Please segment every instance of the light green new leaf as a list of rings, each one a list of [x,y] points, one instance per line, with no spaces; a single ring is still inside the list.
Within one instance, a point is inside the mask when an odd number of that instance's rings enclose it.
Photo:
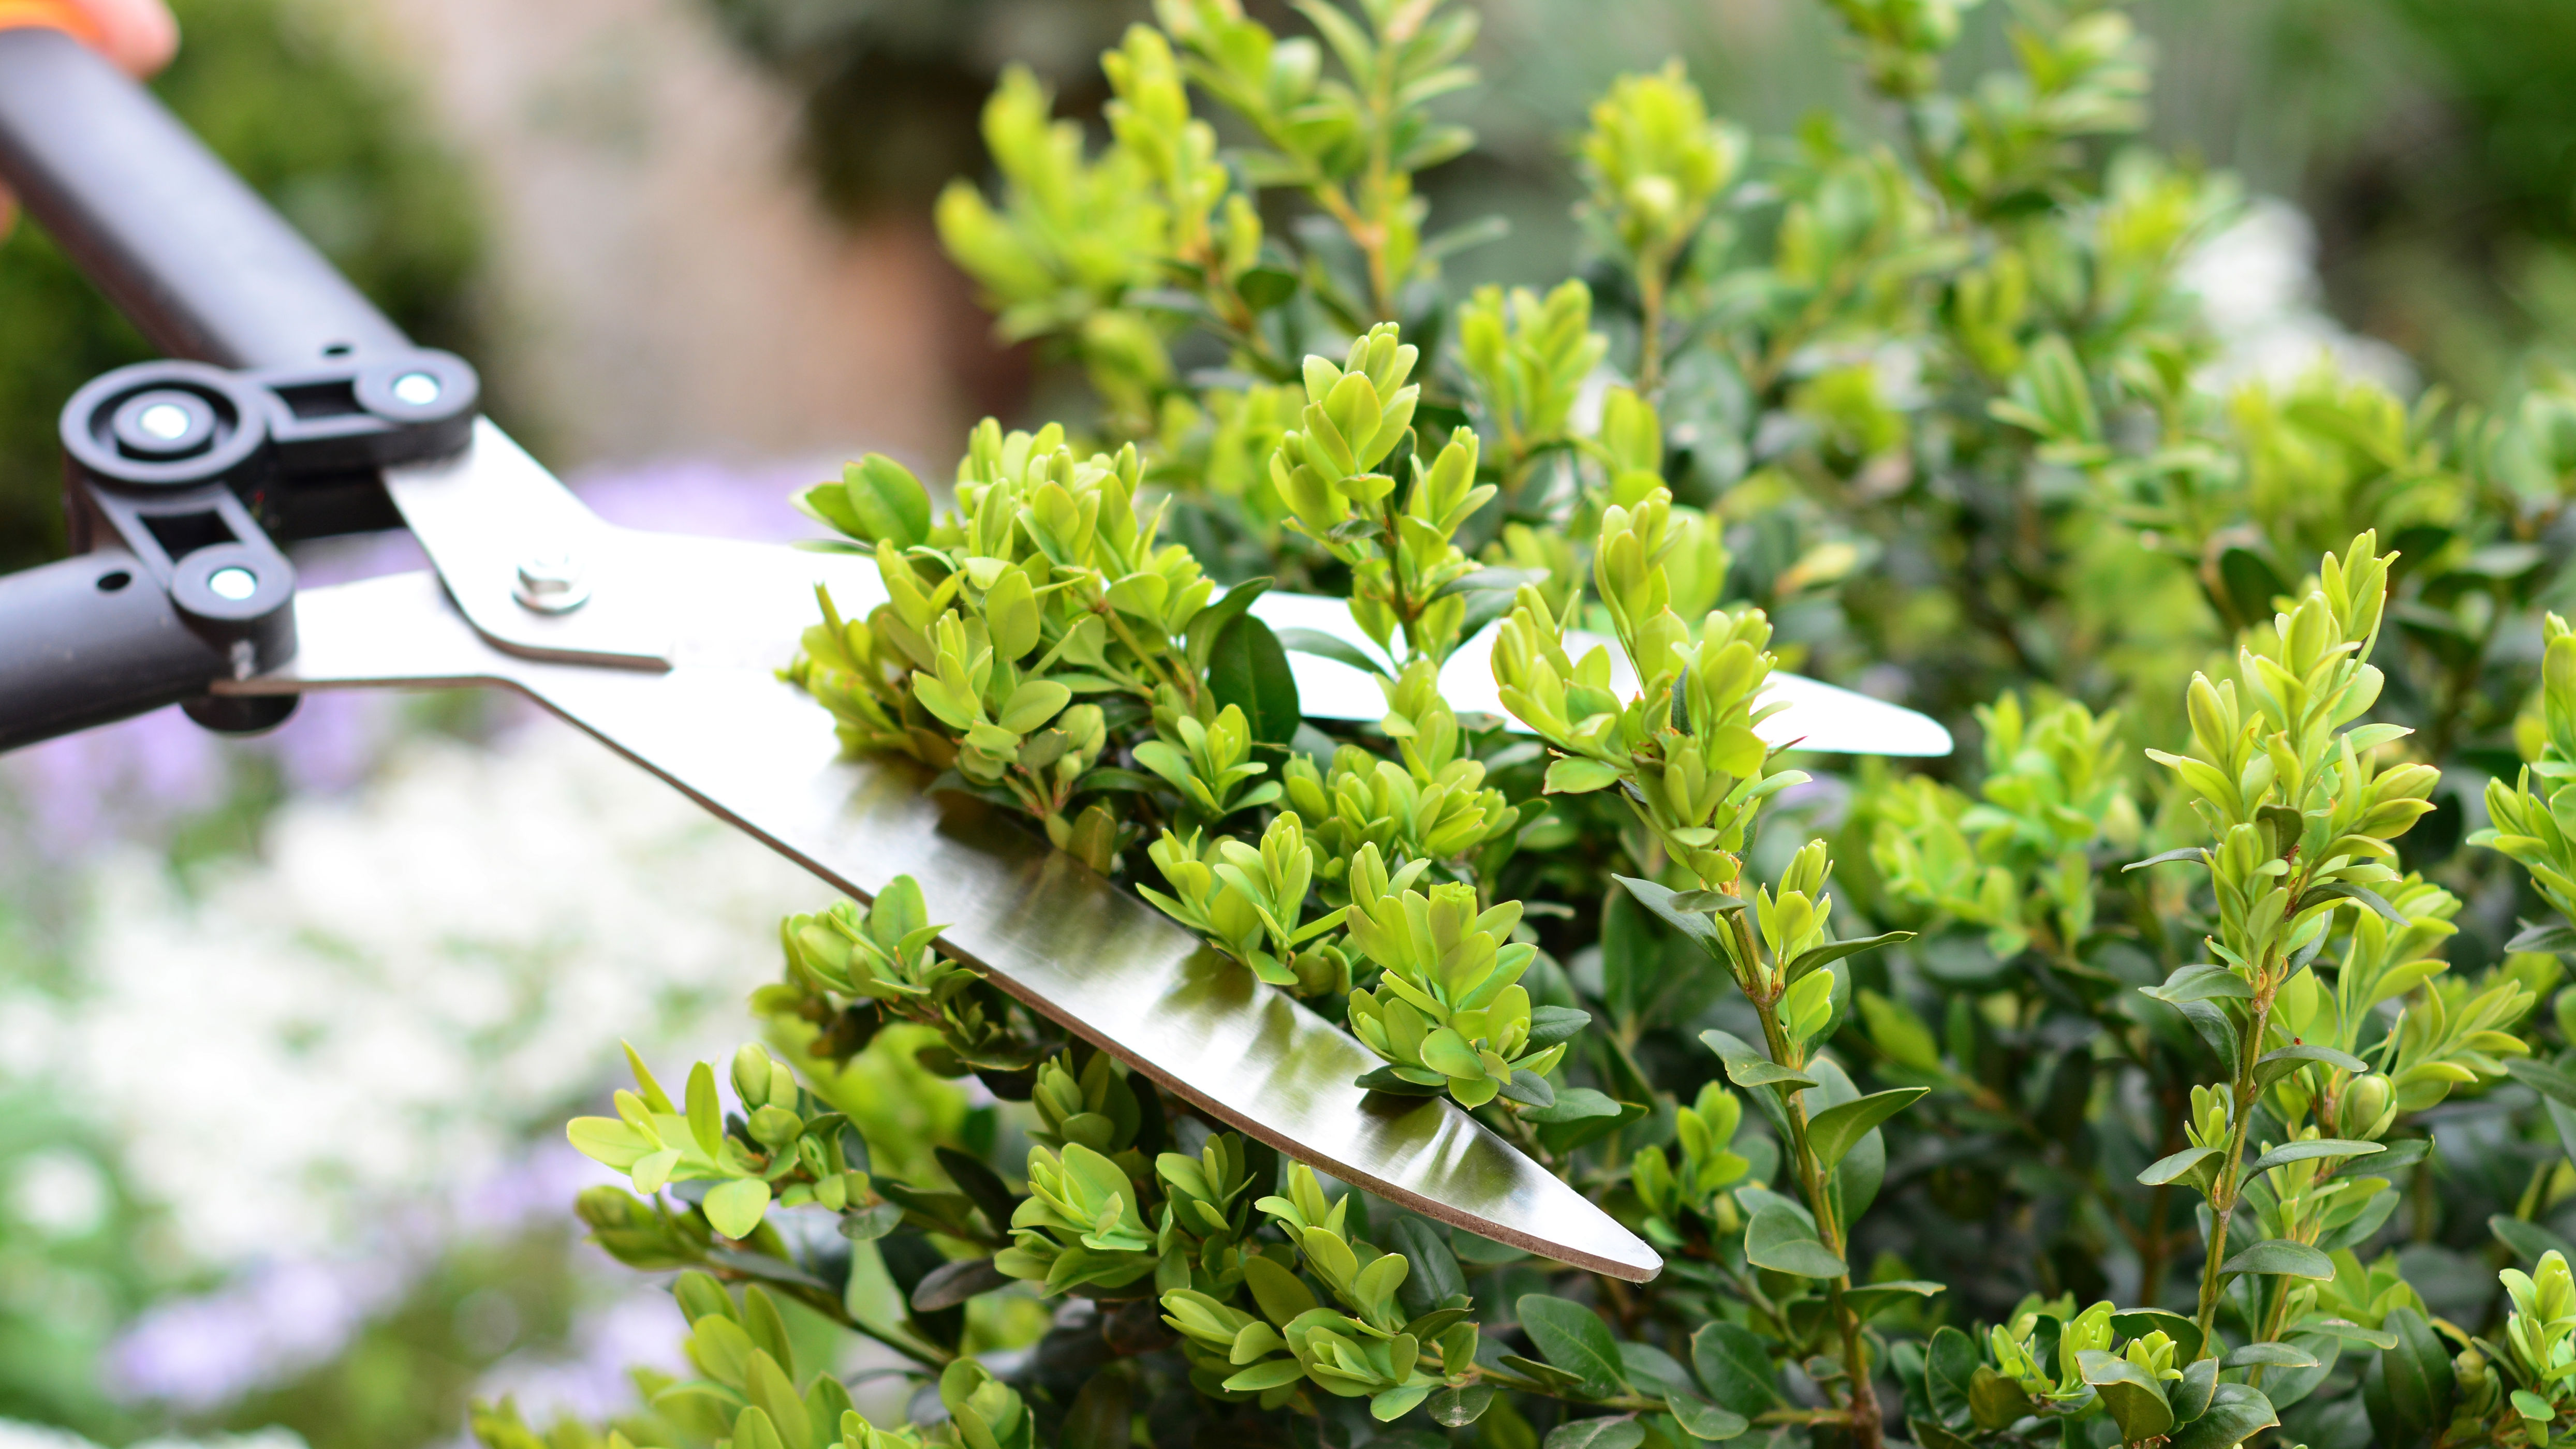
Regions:
[[[2195,1146],[2186,1148],[2158,1160],[2137,1174],[2136,1181],[2143,1185],[2155,1186],[2174,1181],[2197,1167],[2203,1160],[2216,1156],[2221,1149],[2211,1146]]]
[[[1583,757],[1568,756],[1555,759],[1549,766],[1545,776],[1543,794],[1582,794],[1599,790],[1616,783],[1620,772],[1613,766],[1601,761]]]
[[[692,1136],[703,1153],[711,1159],[717,1156],[722,1138],[722,1121],[712,1069],[706,1062],[693,1064],[686,1088],[687,1116]]]
[[[726,1182],[710,1190],[701,1204],[701,1209],[710,1224],[725,1237],[739,1240],[746,1237],[759,1226],[771,1199],[769,1184],[754,1178],[743,1178]]]

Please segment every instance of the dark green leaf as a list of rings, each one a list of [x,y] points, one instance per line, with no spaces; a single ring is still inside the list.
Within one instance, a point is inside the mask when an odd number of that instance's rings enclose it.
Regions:
[[[2209,999],[2251,999],[2251,986],[2231,968],[2209,963],[2196,963],[2178,968],[2159,986],[2141,989],[2144,994],[2177,1006],[2193,1001]]]
[[[1636,1449],[1645,1442],[1645,1427],[1632,1415],[1575,1420],[1558,1426],[1545,1439],[1543,1449]]]
[[[1654,882],[1622,876],[1613,876],[1637,901],[1660,918],[1698,943],[1713,956],[1724,959],[1724,952],[1719,940],[1719,928],[1710,915],[1696,910],[1683,909],[1673,904],[1678,894]]]
[[[2383,1143],[2384,1152],[2350,1162],[2338,1169],[2337,1176],[2358,1171],[2370,1175],[2383,1175],[2420,1162],[2428,1155],[2433,1143],[2432,1138],[2403,1138]]]
[[[1520,1323],[1550,1363],[1574,1375],[1582,1382],[1587,1397],[1604,1399],[1626,1389],[1622,1360],[1608,1326],[1591,1309],[1566,1299],[1534,1294],[1521,1297],[1515,1304]]]
[[[2576,930],[2563,921],[2525,926],[2505,944],[2508,952],[2528,952],[2561,953],[2576,952]]]
[[[1742,1326],[1721,1320],[1704,1325],[1691,1336],[1692,1367],[1710,1398],[1720,1406],[1749,1419],[1783,1403],[1765,1341]]]
[[[2374,1330],[2341,1318],[2310,1318],[2300,1321],[2299,1331],[2303,1333],[2330,1335],[2342,1341],[2362,1345],[2379,1351],[2394,1347],[2398,1341],[2396,1335],[2385,1330]]]
[[[1263,621],[1246,614],[1225,628],[1214,645],[1206,675],[1212,695],[1219,707],[1231,705],[1241,708],[1256,742],[1285,746],[1294,735],[1302,718],[1296,684],[1280,641]]]
[[[1972,1375],[1969,1393],[1970,1417],[1976,1426],[1989,1432],[2001,1431],[2022,1418],[2035,1412],[2036,1407],[2028,1393],[2012,1380],[2006,1378],[1987,1365],[1979,1364]]]
[[[1922,1419],[1909,1419],[1909,1429],[1920,1449],[1978,1449],[1977,1442],[1938,1423]]]
[[[2245,1171],[2248,1176],[2296,1161],[2328,1157],[2363,1157],[2376,1155],[2384,1151],[2380,1144],[2361,1140],[2321,1138],[2291,1142],[2264,1152],[2246,1165]]]
[[[1497,1391],[1492,1385],[1474,1384],[1461,1388],[1445,1388],[1435,1391],[1425,1403],[1425,1410],[1435,1422],[1449,1428],[1459,1428],[1474,1423],[1491,1404]]]
[[[1696,1394],[1688,1369],[1654,1344],[1624,1339],[1618,1345],[1625,1380],[1641,1395],[1653,1397],[1672,1390]]]
[[[1334,635],[1310,628],[1290,627],[1275,631],[1276,640],[1286,649],[1334,660],[1373,676],[1386,673],[1386,663],[1372,659],[1352,644]]]
[[[2222,1265],[2221,1273],[2271,1275],[2323,1280],[2331,1280],[2335,1275],[2334,1263],[2326,1254],[2311,1246],[2284,1239],[2274,1239],[2257,1243],[2234,1255]]]
[[[2296,1346],[2310,1353],[2315,1360],[2310,1366],[2267,1372],[2262,1389],[2276,1410],[2285,1409],[2307,1397],[2323,1384],[2338,1364],[2343,1345],[2338,1337],[2305,1331],[2304,1326],[2291,1340]]]
[[[872,1184],[881,1196],[902,1206],[925,1222],[947,1228],[970,1228],[969,1216],[974,1210],[973,1202],[962,1193],[916,1188],[900,1181],[879,1177]]]
[[[2123,1443],[2137,1444],[2163,1437],[2173,1427],[2175,1416],[2161,1382],[2119,1356],[2097,1350],[2087,1350],[2078,1355],[2083,1379],[2095,1388],[2108,1412],[2119,1426]]]
[[[1618,1117],[1622,1105],[1594,1088],[1569,1088],[1555,1093],[1554,1105],[1522,1114],[1525,1120],[1544,1125],[1566,1124],[1592,1118]]]
[[[2266,1341],[2247,1344],[2229,1351],[2222,1360],[2221,1367],[2227,1369],[2257,1366],[2288,1368],[2304,1368],[2317,1366],[2318,1361],[2314,1354],[2293,1344],[2280,1341]]]
[[[748,1277],[837,1293],[839,1288],[826,1282],[816,1275],[785,1259],[761,1253],[737,1249],[713,1248],[706,1252],[707,1261]]]
[[[2124,871],[2131,871],[2160,864],[2202,860],[2205,855],[2205,847],[2194,846],[2170,850],[2123,866]]]
[[[2394,1188],[2386,1188],[2372,1195],[2365,1203],[2360,1213],[2340,1226],[2328,1230],[2319,1236],[2316,1246],[2330,1254],[2346,1248],[2355,1248],[2366,1242],[2380,1230],[2399,1205],[2403,1195]]]
[[[1264,577],[1250,580],[1230,588],[1215,601],[1202,607],[1186,626],[1187,655],[1193,670],[1204,674],[1220,637],[1235,620],[1241,617],[1274,584],[1272,579]]]
[[[1555,1102],[1555,1093],[1551,1084],[1537,1073],[1524,1069],[1513,1071],[1512,1076],[1499,1086],[1499,1094],[1503,1097],[1522,1104],[1539,1108],[1552,1107]]]
[[[1527,1044],[1529,1050],[1535,1052],[1571,1039],[1590,1024],[1591,1018],[1588,1012],[1573,1008],[1554,1006],[1537,1006],[1532,1009]]]
[[[2218,559],[2218,571],[2223,590],[2222,602],[2233,615],[2238,627],[2254,627],[2273,617],[2276,600],[2289,592],[2289,586],[2261,554],[2243,546],[2225,548]]]
[[[1875,1093],[1820,1111],[1809,1121],[1808,1143],[1819,1164],[1828,1168],[1838,1163],[1862,1136],[1928,1092],[1927,1087],[1903,1087]]]
[[[1615,1110],[1606,1116],[1587,1106],[1570,1117],[1560,1116],[1567,1111],[1567,1098],[1591,1089],[1576,1088],[1560,1092],[1557,1107],[1527,1110],[1521,1114],[1525,1120],[1539,1122],[1539,1140],[1549,1153],[1559,1155],[1605,1136],[1645,1117],[1649,1110],[1644,1104],[1617,1102],[1602,1098]]]
[[[1815,1078],[1787,1069],[1754,1052],[1737,1038],[1713,1029],[1701,1033],[1700,1040],[1721,1058],[1728,1076],[1736,1085],[1749,1088],[1782,1084],[1799,1090],[1817,1086]]]
[[[965,1259],[948,1262],[925,1276],[910,1295],[910,1304],[915,1311],[926,1313],[956,1306],[979,1294],[1002,1288],[1015,1281],[994,1268],[990,1259]]]
[[[2576,1246],[2548,1229],[2534,1223],[2502,1214],[2496,1214],[2487,1219],[2491,1233],[2525,1264],[2534,1262],[2547,1252],[2557,1251],[2576,1262]]]
[[[1295,295],[1299,284],[1295,274],[1275,268],[1255,267],[1239,275],[1234,283],[1237,294],[1249,308],[1257,312],[1273,310]]]
[[[1500,1355],[1500,1363],[1511,1370],[1542,1385],[1547,1393],[1560,1397],[1586,1396],[1587,1392],[1582,1379],[1578,1375],[1543,1362],[1507,1353]]]
[[[947,1146],[935,1147],[935,1159],[965,1195],[974,1202],[996,1234],[1007,1234],[1018,1200],[994,1171],[979,1158]]]
[[[1095,1373],[1077,1395],[1064,1420],[1059,1436],[1064,1449],[1128,1449],[1133,1441],[1133,1415],[1130,1389],[1126,1375],[1112,1369]]]
[[[1720,1442],[1743,1435],[1751,1425],[1744,1417],[1685,1393],[1671,1392],[1666,1395],[1666,1408],[1685,1433],[1699,1441]]]
[[[2137,1174],[2136,1181],[2143,1185],[2155,1186],[2174,1181],[2199,1168],[2204,1160],[2216,1158],[2222,1149],[2208,1146],[2195,1146],[2186,1148],[2158,1160]]]
[[[2203,1340],[2195,1319],[2164,1309],[2134,1309],[2113,1314],[2111,1322],[2115,1332],[2122,1339],[2142,1337],[2155,1332],[2163,1332],[2177,1344],[2177,1360],[2190,1360],[2198,1355]]]
[[[1911,940],[1916,933],[1909,931],[1893,931],[1874,936],[1834,942],[1802,953],[1791,962],[1784,978],[1793,982],[1817,968],[1881,946]]]
[[[2576,1106],[2576,1080],[2563,1071],[2539,1061],[2526,1058],[2510,1058],[2505,1063],[2506,1070],[2515,1080],[2549,1098],[2566,1105]]]
[[[2345,882],[2332,882],[2311,887],[2299,901],[2298,909],[2305,910],[2333,899],[2349,899],[2363,904],[2387,920],[2400,926],[2408,925],[2407,918],[2376,892],[2366,887]]]
[[[1428,1084],[1413,1081],[1398,1074],[1399,1069],[1391,1064],[1362,1074],[1354,1079],[1354,1083],[1366,1090],[1388,1093],[1392,1095],[1431,1097],[1443,1095],[1447,1089],[1445,1082]]]
[[[1432,595],[1436,599],[1469,592],[1496,591],[1511,594],[1524,584],[1544,583],[1549,576],[1545,570],[1489,566],[1476,569],[1450,581]]]
[[[2319,1044],[2302,1043],[2274,1050],[2258,1059],[2255,1076],[2258,1088],[2267,1089],[2285,1075],[2310,1063],[2320,1063],[2353,1073],[2364,1073],[2370,1069],[2367,1063],[2345,1052]]]
[[[1168,788],[1165,781],[1138,772],[1116,767],[1100,766],[1086,772],[1079,778],[1078,787],[1083,792],[1115,791],[1135,793],[1145,793]]]
[[[1409,1215],[1398,1219],[1391,1232],[1392,1248],[1409,1259],[1410,1269],[1396,1296],[1407,1314],[1418,1318],[1437,1309],[1447,1298],[1467,1292],[1461,1269],[1444,1232],[1425,1221]]]
[[[1883,1310],[1906,1302],[1927,1299],[1946,1290],[1946,1285],[1922,1280],[1900,1280],[1856,1286],[1845,1293],[1844,1299],[1854,1312],[1864,1318]]]
[[[2227,1449],[2278,1423],[2278,1414],[2261,1391],[2244,1384],[2218,1384],[2207,1412],[2180,1428],[2167,1442],[2165,1449]]]
[[[2429,1437],[2449,1423],[2456,1391],[2456,1379],[2449,1349],[2423,1317],[2410,1307],[2397,1307],[2387,1314],[2382,1327],[2396,1336],[2397,1342],[2379,1354],[2365,1386],[2365,1400],[2381,1443],[2406,1445]]]
[[[2180,1003],[2176,1008],[2221,1062],[2234,1062],[2239,1044],[2237,1028],[2224,1011],[2211,1001],[2194,1000]]]
[[[1935,1331],[1925,1346],[1924,1369],[1924,1394],[1931,1411],[1943,1422],[1963,1425],[1971,1419],[1974,1376],[1981,1359],[1976,1343],[1958,1328],[1946,1325]]]
[[[841,1217],[838,1230],[845,1236],[858,1241],[875,1241],[892,1232],[901,1223],[904,1213],[903,1204],[886,1200],[871,1207],[845,1212]]]

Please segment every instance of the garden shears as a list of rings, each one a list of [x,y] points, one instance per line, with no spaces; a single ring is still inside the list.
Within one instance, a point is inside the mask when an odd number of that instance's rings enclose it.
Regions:
[[[169,360],[116,370],[80,390],[62,415],[74,557],[0,578],[0,749],[178,703],[209,728],[249,731],[278,723],[303,691],[342,688],[508,687],[536,700],[839,890],[863,901],[903,873],[921,882],[951,956],[1213,1118],[1402,1207],[1527,1252],[1635,1282],[1660,1271],[1657,1254],[1577,1191],[1446,1099],[1376,1095],[1354,1082],[1379,1064],[1363,1045],[993,808],[928,790],[929,775],[904,761],[844,756],[827,713],[779,675],[826,589],[844,613],[862,617],[885,597],[872,558],[636,531],[606,524],[478,410],[478,377],[463,359],[417,347],[143,90],[79,43],[77,12],[46,0],[0,0],[0,178]],[[1949,737],[1923,717],[1804,681],[1765,735],[1853,752],[1946,754]],[[299,591],[285,545],[302,537],[407,527],[433,569]],[[1299,656],[1309,714],[1373,719],[1382,711],[1364,675]],[[1274,596],[1262,611],[1356,636],[1336,604]]]

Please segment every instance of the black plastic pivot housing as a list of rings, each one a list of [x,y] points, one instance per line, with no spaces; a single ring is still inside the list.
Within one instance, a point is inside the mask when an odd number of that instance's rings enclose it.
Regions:
[[[143,333],[178,360],[119,370],[82,389],[63,414],[70,534],[85,556],[0,578],[0,750],[182,701],[200,722],[229,730],[275,724],[292,703],[211,697],[212,682],[274,667],[293,654],[293,572],[279,541],[400,524],[376,474],[383,465],[447,454],[464,445],[478,398],[473,370],[451,355],[420,350],[144,89],[69,36],[43,28],[0,29],[0,179]]]
[[[295,501],[303,486],[333,487],[353,474],[369,487],[381,467],[451,454],[468,440],[480,389],[472,367],[448,353],[407,350],[313,366],[239,373],[184,360],[142,363],[101,376],[74,395],[61,415],[71,533],[84,558],[0,580],[0,617],[29,624],[0,651],[0,749],[177,701],[207,727],[236,732],[271,727],[293,709],[294,696],[223,700],[204,695],[208,683],[272,670],[293,656],[295,571],[277,541],[306,535]]]

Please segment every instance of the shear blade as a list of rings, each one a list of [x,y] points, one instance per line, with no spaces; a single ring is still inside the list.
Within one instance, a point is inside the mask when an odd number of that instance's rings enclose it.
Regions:
[[[684,639],[667,672],[585,666],[506,653],[474,632],[431,574],[411,574],[298,594],[299,655],[286,670],[229,687],[242,692],[288,692],[339,686],[505,685],[521,690],[848,895],[864,900],[901,873],[920,880],[935,919],[953,922],[941,945],[1006,990],[1214,1117],[1327,1173],[1432,1218],[1528,1252],[1633,1282],[1658,1274],[1660,1257],[1597,1206],[1445,1099],[1397,1098],[1362,1091],[1353,1079],[1381,1063],[1352,1037],[1203,946],[1196,938],[988,806],[927,792],[928,776],[903,762],[844,758],[825,711],[772,673],[811,618],[810,582],[827,579],[845,611],[861,615],[882,597],[867,562],[763,546],[619,533],[624,574],[671,580],[665,612],[717,618],[696,645]]]
[[[1955,743],[1944,726],[1919,712],[1799,675],[1775,671],[1757,704],[1786,706],[1756,726],[1756,734],[1775,747],[1860,755],[1939,757],[1951,753]],[[1309,718],[1376,721],[1386,715],[1386,701],[1372,676],[1337,660],[1292,649],[1288,661],[1298,686],[1302,712]],[[1446,660],[1439,676],[1442,696],[1456,712],[1502,715],[1513,732],[1531,733],[1505,710],[1489,662],[1500,625],[1495,623],[1460,645]],[[1249,611],[1275,629],[1297,628],[1326,633],[1370,656],[1378,652],[1339,600],[1272,591],[1255,600]],[[1568,631],[1563,638],[1567,653],[1578,660],[1595,647],[1607,647],[1611,664],[1611,692],[1624,698],[1640,688],[1634,671],[1614,640],[1584,631]]]

